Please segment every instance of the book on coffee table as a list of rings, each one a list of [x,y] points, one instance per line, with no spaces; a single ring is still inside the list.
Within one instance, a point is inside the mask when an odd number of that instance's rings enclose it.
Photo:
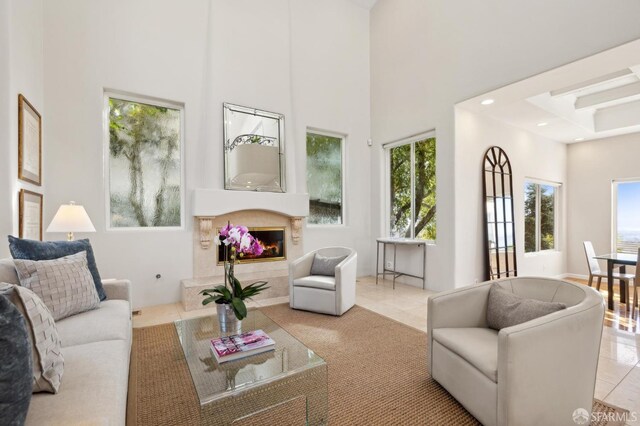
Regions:
[[[275,342],[262,330],[255,330],[240,334],[222,337],[211,340],[211,350],[218,363],[222,363],[235,360],[265,352],[275,349]]]

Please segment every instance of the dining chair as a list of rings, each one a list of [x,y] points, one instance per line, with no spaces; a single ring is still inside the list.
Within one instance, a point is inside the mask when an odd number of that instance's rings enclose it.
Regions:
[[[634,308],[638,307],[638,295],[637,288],[640,283],[640,246],[638,249],[638,257],[636,269],[635,274],[633,281],[633,297],[631,305],[632,309],[632,313]],[[627,292],[627,296],[629,299],[630,295],[629,292]]]
[[[602,278],[608,278],[607,271],[601,271],[597,258],[595,259],[596,254],[591,241],[584,241],[583,243],[589,269],[589,279],[588,284],[591,288],[594,277],[597,278],[597,290],[600,291]],[[634,288],[636,275],[630,274],[623,274],[614,271],[613,276],[614,280],[620,280],[620,286],[624,285],[628,287],[630,281],[634,279]],[[629,294],[628,290],[626,294]]]

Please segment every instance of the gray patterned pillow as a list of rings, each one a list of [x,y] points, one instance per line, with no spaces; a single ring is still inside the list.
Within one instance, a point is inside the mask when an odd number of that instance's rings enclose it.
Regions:
[[[98,308],[100,301],[90,272],[87,265],[86,251],[82,251],[76,254],[52,260],[35,261],[13,259],[15,264],[21,286],[28,288],[38,295],[49,309],[55,321],[62,319],[75,314]]]
[[[314,275],[335,276],[335,267],[348,256],[327,257],[316,253],[313,261],[310,273]]]
[[[46,392],[57,393],[61,380],[64,368],[64,360],[61,351],[61,343],[55,323],[48,309],[35,293],[26,288],[5,283],[0,283],[0,293],[9,299],[24,316],[26,323],[32,350],[33,380],[32,392]]]

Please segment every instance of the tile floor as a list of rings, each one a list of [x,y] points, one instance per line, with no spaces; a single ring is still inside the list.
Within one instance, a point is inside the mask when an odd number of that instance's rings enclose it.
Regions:
[[[640,426],[640,336],[636,319],[624,315],[621,310],[614,312],[608,312],[603,333],[595,393],[595,397],[610,403],[637,413],[636,419],[628,424]],[[356,304],[420,330],[426,331],[427,299],[433,292],[397,283],[394,291],[391,281],[380,281],[376,287],[374,277],[365,277],[358,280],[356,299]],[[140,315],[134,316],[134,327],[144,327],[199,316],[215,314],[215,307],[186,312],[179,303],[142,308]],[[288,296],[249,302],[248,307],[256,307],[288,302]],[[604,288],[602,293],[606,296]]]

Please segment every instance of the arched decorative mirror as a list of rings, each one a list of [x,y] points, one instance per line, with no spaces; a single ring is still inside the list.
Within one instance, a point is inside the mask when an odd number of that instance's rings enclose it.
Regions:
[[[500,147],[494,146],[487,150],[484,158],[483,167],[484,217],[485,221],[486,261],[485,279],[494,279],[517,276],[517,270],[513,198],[512,171],[509,159],[504,151]]]

